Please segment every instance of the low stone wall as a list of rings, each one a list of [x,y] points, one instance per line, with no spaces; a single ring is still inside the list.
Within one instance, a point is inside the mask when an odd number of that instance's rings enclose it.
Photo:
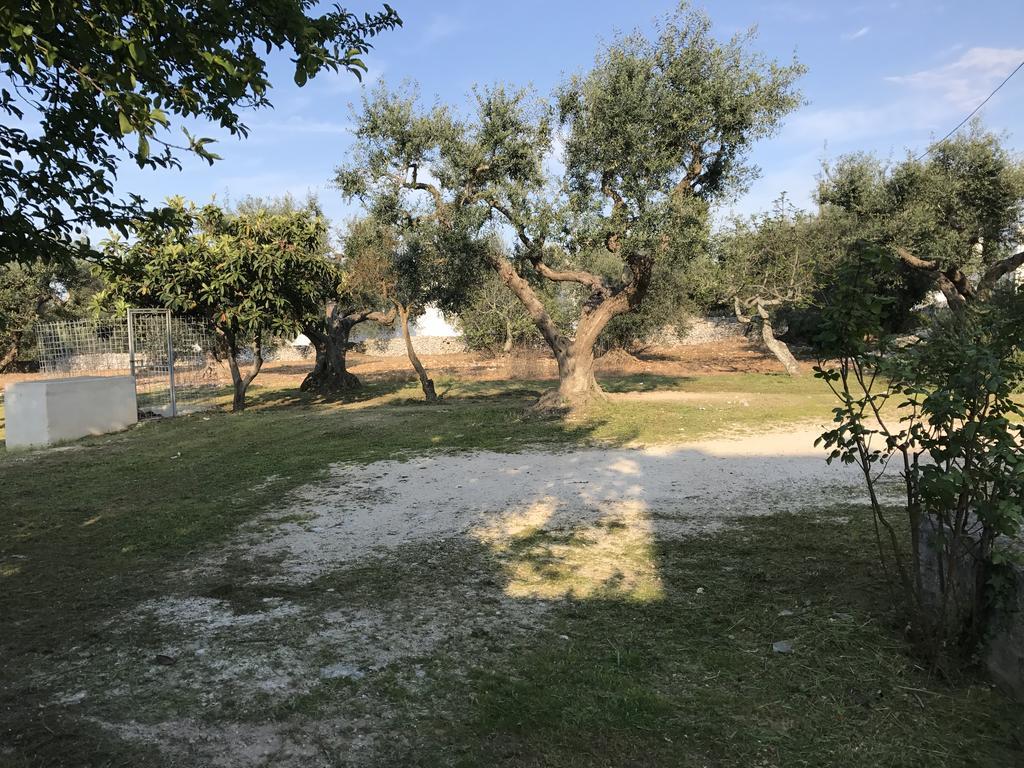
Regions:
[[[1019,701],[1024,702],[1024,567],[1010,565],[1007,589],[1001,594],[990,618],[989,635],[984,641],[981,658],[993,682],[1006,693]],[[941,601],[940,584],[940,568],[934,536],[936,528],[934,523],[926,521],[921,527],[918,540],[921,553],[921,579],[924,603],[937,609]],[[959,577],[959,590],[970,591],[977,574],[976,558],[967,551],[974,543],[965,544],[965,552],[960,556]],[[1013,542],[1019,548],[1024,547],[1021,542]]]
[[[985,655],[985,664],[995,683],[1020,702],[1024,702],[1024,567],[1012,566],[1011,585],[1004,596],[1002,604],[997,607],[992,618],[992,633],[987,645]]]
[[[271,350],[267,357],[268,360],[275,361],[293,361],[314,360],[315,356],[315,350],[311,345],[293,344],[281,344]]]
[[[470,351],[461,336],[413,336],[412,341],[415,351],[420,355],[432,355],[461,354]],[[369,356],[382,357],[395,357],[407,355],[404,339],[400,338],[390,339],[371,339],[360,342],[357,346],[357,350]]]
[[[668,346],[685,346],[709,343],[742,337],[746,327],[733,316],[719,315],[695,316],[687,320],[684,333],[680,335],[673,328],[666,328],[653,336],[650,340],[652,344]]]
[[[651,337],[649,344],[663,346],[682,346],[703,344],[743,337],[746,328],[731,315],[693,316],[687,321],[684,333],[680,335],[673,328],[666,328]],[[412,337],[415,351],[421,355],[463,354],[471,351],[461,336],[424,336]],[[372,338],[356,342],[355,349],[364,354],[375,357],[400,357],[406,355],[404,339],[398,338]],[[310,360],[315,356],[312,346],[285,344],[274,349],[268,359],[281,361]]]

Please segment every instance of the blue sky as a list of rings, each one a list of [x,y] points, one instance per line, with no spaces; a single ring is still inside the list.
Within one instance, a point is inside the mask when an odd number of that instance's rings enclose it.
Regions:
[[[860,149],[899,159],[908,148],[919,151],[952,128],[1024,58],[1024,1],[984,0],[939,3],[919,0],[849,3],[831,1],[747,2],[721,0],[704,4],[721,38],[755,24],[760,32],[755,45],[768,56],[788,61],[794,54],[810,69],[800,84],[807,103],[789,118],[778,136],[757,145],[752,156],[763,176],[733,206],[743,213],[764,209],[784,190],[798,204],[807,205],[821,160]],[[616,30],[650,29],[653,20],[676,7],[670,0],[635,0],[627,3],[604,0],[523,1],[512,3],[392,0],[406,26],[381,35],[367,58],[370,84],[381,77],[393,85],[407,78],[419,82],[424,97],[462,106],[473,83],[505,82],[531,85],[548,94],[565,75],[587,69],[600,45]],[[183,171],[143,171],[126,166],[118,182],[121,189],[139,192],[154,202],[176,193],[197,201],[314,192],[338,225],[353,211],[329,185],[333,168],[344,159],[350,145],[351,103],[358,102],[360,85],[352,76],[325,73],[300,89],[293,85],[286,58],[272,60],[274,109],[251,113],[246,120],[253,131],[247,140],[223,139],[214,149],[225,158],[211,167],[197,160],[187,160]],[[982,110],[987,127],[1010,133],[1009,146],[1024,150],[1024,70]],[[352,10],[371,10],[373,5],[348,3]]]

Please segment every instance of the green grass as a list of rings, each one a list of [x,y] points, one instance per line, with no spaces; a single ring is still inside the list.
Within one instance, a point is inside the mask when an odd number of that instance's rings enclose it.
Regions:
[[[1009,766],[1024,762],[1024,716],[986,686],[967,679],[952,687],[929,676],[908,656],[872,553],[865,509],[846,510],[854,523],[827,513],[776,516],[744,521],[735,529],[696,541],[660,541],[654,553],[665,596],[657,600],[604,599],[568,600],[559,607],[544,638],[497,651],[473,666],[468,675],[442,676],[431,696],[445,697],[456,709],[409,724],[415,732],[435,734],[394,757],[394,765],[437,765],[444,755],[459,755],[452,765],[551,766]],[[776,640],[791,641],[791,655],[772,652]]]
[[[397,717],[394,727],[416,736],[395,742],[393,765],[938,765],[1009,765],[1022,758],[1007,724],[1005,702],[982,686],[945,687],[919,670],[905,653],[873,563],[867,530],[780,516],[751,522],[699,545],[656,541],[654,551],[623,550],[622,558],[653,558],[662,587],[636,602],[598,593],[559,604],[543,637],[515,636],[514,642],[480,641],[478,663],[457,671],[445,656],[423,659],[433,684],[412,691],[398,680],[366,679]],[[672,441],[787,422],[826,421],[831,401],[815,380],[772,376],[726,375],[675,379],[638,376],[605,381],[608,391],[681,390],[699,396],[685,401],[614,401],[568,421],[528,419],[524,412],[546,383],[438,383],[447,400],[433,408],[418,402],[416,388],[399,383],[374,385],[346,402],[325,403],[285,390],[256,390],[246,414],[213,413],[142,425],[128,432],[83,440],[61,449],[0,454],[0,765],[161,765],[155,752],[126,745],[69,711],[54,707],[45,671],[52,658],[108,642],[104,622],[144,600],[161,595],[176,568],[216,546],[302,484],[323,476],[332,462],[407,458],[432,449],[515,451],[529,446]],[[379,600],[427,586],[458,590],[465,572],[500,579],[525,562],[528,585],[567,577],[552,564],[568,542],[541,531],[506,551],[479,549],[456,553],[450,574],[417,568],[413,557],[332,575],[337,589]],[[251,717],[289,717],[332,709],[322,692],[287,709]],[[797,653],[782,657],[766,651],[778,634],[796,640]],[[214,586],[253,604],[268,595]],[[799,613],[783,623],[776,611],[793,605]],[[851,613],[853,622],[830,620],[833,612]],[[138,643],[157,642],[138,628]],[[972,712],[981,724],[966,725]]]

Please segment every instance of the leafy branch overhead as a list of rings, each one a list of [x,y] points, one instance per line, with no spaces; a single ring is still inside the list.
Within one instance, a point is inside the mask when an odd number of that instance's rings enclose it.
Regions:
[[[371,37],[402,22],[386,3],[380,12],[358,16],[339,7],[317,14],[314,0],[283,0],[220,4],[143,2],[132,4],[130,14],[121,3],[8,3],[0,7],[1,65],[10,87],[0,89],[0,110],[6,119],[0,129],[0,262],[85,251],[75,239],[92,227],[125,229],[142,212],[144,201],[134,195],[119,200],[113,182],[124,155],[142,167],[180,168],[183,155],[190,153],[213,163],[212,139],[192,134],[186,124],[195,121],[212,123],[232,136],[245,137],[249,131],[239,112],[271,106],[266,56],[277,50],[290,53],[295,82],[300,85],[324,70],[362,76]],[[181,122],[179,138],[173,134],[173,121]]]

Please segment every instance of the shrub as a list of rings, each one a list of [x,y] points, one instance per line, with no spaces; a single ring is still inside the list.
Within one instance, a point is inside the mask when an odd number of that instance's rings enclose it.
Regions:
[[[938,316],[918,340],[901,346],[882,333],[889,299],[877,288],[877,267],[889,258],[883,253],[864,248],[845,268],[827,303],[819,343],[835,357],[816,366],[816,375],[826,381],[840,399],[832,427],[819,439],[830,451],[829,461],[837,459],[860,466],[869,492],[882,562],[892,564],[908,604],[913,632],[931,658],[943,668],[969,655],[983,636],[1000,568],[1009,555],[999,545],[1019,532],[1024,514],[1024,412],[1016,394],[1024,382],[1024,293],[1006,287],[989,301]],[[909,540],[882,500],[880,480],[894,465],[900,475]]]

